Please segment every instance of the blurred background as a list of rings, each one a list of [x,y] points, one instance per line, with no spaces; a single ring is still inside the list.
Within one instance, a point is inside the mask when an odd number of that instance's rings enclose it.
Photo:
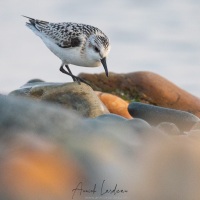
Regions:
[[[123,73],[138,71],[151,71],[159,74],[170,80],[179,86],[195,95],[200,96],[200,90],[198,89],[200,85],[199,77],[200,71],[200,11],[200,0],[117,0],[103,0],[99,1],[89,0],[43,0],[39,2],[30,0],[1,0],[0,3],[0,70],[0,93],[7,93],[19,87],[29,80],[35,78],[39,78],[51,82],[60,82],[71,81],[71,78],[61,73],[59,69],[61,61],[48,50],[41,40],[25,26],[26,19],[20,16],[24,15],[52,22],[79,22],[93,25],[100,28],[107,34],[110,39],[112,47],[108,61],[108,67],[110,72]],[[102,67],[96,68],[82,68],[75,66],[71,66],[72,72],[76,75],[82,72],[91,73],[99,73],[104,71]]]

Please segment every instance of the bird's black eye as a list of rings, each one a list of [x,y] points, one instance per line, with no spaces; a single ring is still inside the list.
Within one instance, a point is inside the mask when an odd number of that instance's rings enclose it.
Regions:
[[[94,49],[98,54],[100,51],[95,45]]]

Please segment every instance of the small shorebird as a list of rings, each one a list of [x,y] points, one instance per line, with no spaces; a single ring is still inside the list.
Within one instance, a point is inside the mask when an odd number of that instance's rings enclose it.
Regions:
[[[35,19],[26,16],[22,16],[30,19],[26,24],[36,35],[40,37],[49,49],[57,56],[62,60],[62,63],[60,69],[61,72],[71,76],[74,81],[83,82],[85,81],[76,76],[72,74],[68,64],[71,64],[86,67],[96,67],[102,64],[104,68],[106,76],[108,76],[108,71],[106,62],[106,58],[110,50],[110,45],[108,37],[100,30],[98,28],[88,25],[69,22],[57,23],[52,23]]]

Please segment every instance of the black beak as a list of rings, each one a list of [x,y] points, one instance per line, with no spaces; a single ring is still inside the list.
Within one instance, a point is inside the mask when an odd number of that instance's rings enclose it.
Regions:
[[[105,56],[102,60],[101,58],[101,62],[104,68],[106,76],[108,77],[108,72],[106,60],[106,58]]]

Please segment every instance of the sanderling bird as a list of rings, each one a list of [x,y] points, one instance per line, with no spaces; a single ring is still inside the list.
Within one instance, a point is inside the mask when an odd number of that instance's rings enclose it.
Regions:
[[[22,16],[30,19],[26,24],[36,35],[40,37],[48,48],[58,57],[62,60],[62,63],[60,69],[61,72],[71,76],[74,81],[78,81],[80,84],[80,81],[85,81],[74,75],[73,75],[68,65],[71,64],[86,67],[96,67],[102,64],[104,68],[106,76],[108,76],[108,71],[106,61],[106,57],[108,56],[110,49],[110,45],[108,37],[99,29],[90,25],[69,22],[57,23],[53,23],[31,18],[26,16]]]

